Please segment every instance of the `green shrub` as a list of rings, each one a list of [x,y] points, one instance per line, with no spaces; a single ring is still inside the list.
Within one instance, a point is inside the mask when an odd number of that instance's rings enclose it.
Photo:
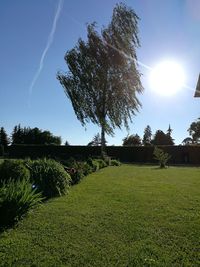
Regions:
[[[30,170],[31,174],[31,180],[34,184],[38,191],[41,191],[43,195],[44,196],[48,198],[56,196],[60,196],[67,193],[71,180],[71,176],[67,173],[62,165],[54,160],[46,159],[39,159],[41,160],[36,160],[29,163]]]
[[[0,228],[5,228],[11,226],[23,217],[30,209],[39,204],[42,200],[41,193],[36,193],[36,189],[32,189],[32,185],[29,181],[22,179],[24,180],[14,180],[10,179],[10,180],[3,184],[0,188]]]
[[[66,161],[67,160],[62,160],[61,163],[66,166],[70,168],[75,168],[76,167],[76,163],[77,163],[75,159],[71,157],[72,158],[70,158]]]
[[[111,166],[111,158],[109,156],[105,156],[104,158],[104,162],[105,162],[107,166]]]
[[[110,165],[113,166],[120,166],[122,164],[117,160],[111,160]]]
[[[171,156],[167,153],[166,153],[161,149],[160,149],[157,147],[155,147],[153,154],[154,155],[154,159],[155,159],[159,162],[160,168],[164,168],[166,167],[166,163],[167,163]]]
[[[30,177],[30,173],[29,171],[22,160],[4,160],[2,164],[0,166],[0,185],[9,180],[11,180],[10,179],[15,181],[20,180],[26,180],[28,181]]]
[[[94,160],[93,161],[93,171],[98,171],[99,169],[99,165],[98,161]]]
[[[77,184],[83,179],[84,175],[82,170],[80,169],[72,169],[75,171],[72,173],[70,173],[71,177],[71,185]]]
[[[88,158],[86,162],[88,163],[86,164],[89,164],[92,168],[93,166],[93,159],[92,158]]]
[[[68,168],[68,173],[70,174],[71,178],[71,185],[78,184],[82,179],[84,177],[83,168],[82,168],[80,163],[78,162],[73,158],[70,158],[66,161],[62,161],[62,164],[66,167]]]
[[[99,169],[107,167],[107,166],[106,162],[102,159],[97,159],[96,162],[98,162],[99,166]]]
[[[82,168],[84,176],[86,176],[92,173],[93,172],[93,168],[86,162],[82,162],[84,163],[78,163],[80,164],[80,168]]]
[[[93,172],[100,170],[99,169],[99,163],[95,160],[91,158],[88,158],[87,163],[88,164],[91,166]]]

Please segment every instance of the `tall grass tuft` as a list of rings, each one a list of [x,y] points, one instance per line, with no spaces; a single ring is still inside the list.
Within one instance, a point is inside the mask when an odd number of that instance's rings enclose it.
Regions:
[[[6,183],[10,180],[16,181],[19,180],[24,180],[24,179],[28,181],[30,178],[30,173],[28,169],[26,167],[23,160],[4,160],[2,164],[0,164],[0,185],[4,184],[2,183]]]
[[[37,190],[32,188],[32,184],[28,181],[24,179],[20,181],[21,180],[14,180],[10,179],[10,180],[5,183],[5,181],[3,184],[0,188],[0,215],[1,213],[0,220],[0,229],[6,228],[11,226],[15,224],[19,220],[32,208],[41,203],[42,199],[43,199],[41,193],[37,193],[36,191]]]

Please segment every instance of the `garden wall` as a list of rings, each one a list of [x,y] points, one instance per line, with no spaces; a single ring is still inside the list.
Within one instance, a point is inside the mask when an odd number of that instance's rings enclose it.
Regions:
[[[49,157],[65,159],[72,157],[79,159],[83,159],[89,157],[97,157],[101,155],[101,151],[100,147],[86,146],[66,146],[44,145],[13,145],[8,147],[9,158],[24,158],[28,157],[33,158],[45,157]],[[156,161],[153,158],[153,153],[154,147],[151,146],[147,147],[134,147],[112,146],[106,146],[107,153],[110,157],[118,159],[123,162],[153,163]],[[171,155],[170,164],[195,164],[200,165],[200,146],[158,146]]]

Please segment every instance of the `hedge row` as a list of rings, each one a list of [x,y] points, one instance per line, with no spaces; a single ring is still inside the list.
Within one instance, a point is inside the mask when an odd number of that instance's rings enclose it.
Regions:
[[[0,157],[3,157],[4,155],[4,149],[3,145],[0,145]]]
[[[28,157],[33,158],[47,157],[52,158],[67,159],[71,157],[79,160],[83,160],[89,157],[97,158],[101,155],[101,151],[100,147],[80,146],[63,146],[33,145],[35,146],[27,145],[13,145],[8,148],[10,158],[24,158]],[[106,149],[108,156],[119,160],[122,162],[129,162],[150,163],[154,163],[153,154],[154,148],[153,146],[145,147],[133,147],[111,146],[107,146]],[[175,164],[200,164],[200,146],[158,146],[171,155],[170,163]]]

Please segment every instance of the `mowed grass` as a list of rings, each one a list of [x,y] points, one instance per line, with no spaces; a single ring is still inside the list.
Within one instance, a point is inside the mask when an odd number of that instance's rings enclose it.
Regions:
[[[68,196],[54,199],[42,205],[27,216],[15,229],[4,232],[0,236],[0,266],[98,266],[200,266],[200,168],[192,168],[172,167],[162,170],[149,166],[122,165],[121,167],[109,167],[86,177],[81,183],[71,188]]]

